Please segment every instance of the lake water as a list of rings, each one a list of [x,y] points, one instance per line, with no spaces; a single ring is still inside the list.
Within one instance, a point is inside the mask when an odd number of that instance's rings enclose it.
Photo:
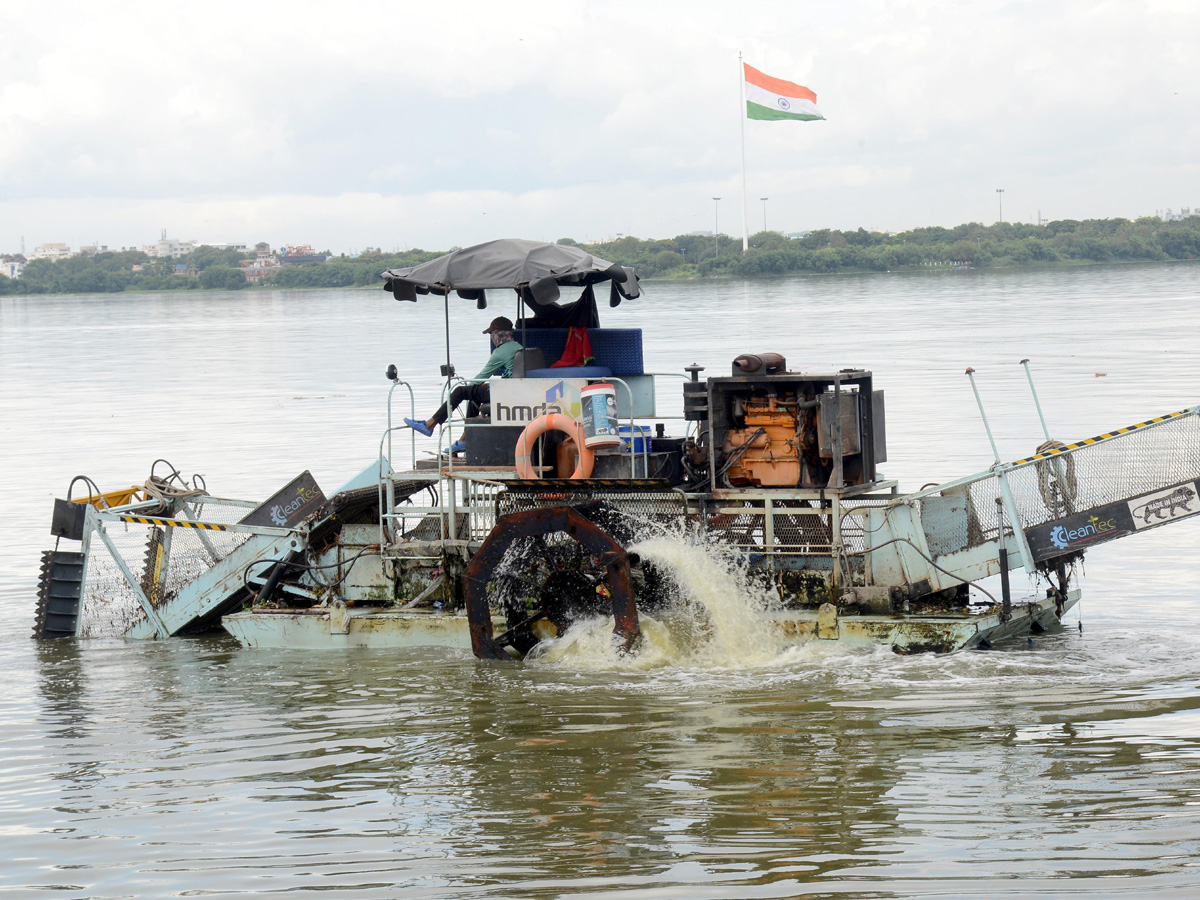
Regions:
[[[510,667],[476,663],[467,651],[313,653],[244,650],[225,637],[131,644],[116,638],[42,644],[30,640],[39,552],[49,546],[50,501],[81,473],[108,489],[144,481],[155,458],[165,457],[221,495],[264,497],[306,467],[330,491],[373,458],[384,426],[388,362],[423,383],[419,409],[432,410],[444,348],[441,303],[398,304],[381,291],[0,298],[0,609],[8,626],[0,637],[0,897],[157,897],[235,894],[337,898],[892,898],[1197,898],[1200,881],[1200,521],[1185,522],[1091,550],[1082,603],[1068,630],[1002,651],[911,657],[818,645],[745,666],[736,658],[601,670],[569,655]],[[738,352],[777,350],[798,370],[867,366],[887,393],[888,474],[908,489],[986,469],[992,455],[963,369],[972,365],[1004,458],[1027,456],[1042,438],[1019,359],[1030,357],[1053,435],[1069,442],[1200,402],[1200,265],[1171,265],[1000,273],[975,272],[647,285],[644,299],[600,312],[606,324],[646,328],[647,357],[658,372],[698,362],[720,375]],[[485,322],[511,309],[454,300],[454,361],[469,375],[483,362]],[[679,411],[672,386],[659,411]]]

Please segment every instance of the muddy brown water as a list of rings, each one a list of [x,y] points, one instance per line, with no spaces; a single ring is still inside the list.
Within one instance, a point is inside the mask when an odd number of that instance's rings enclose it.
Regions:
[[[387,363],[422,381],[421,410],[437,398],[436,367],[444,356],[439,303],[398,304],[381,292],[323,292],[0,299],[0,607],[6,624],[0,644],[0,896],[85,898],[209,896],[660,898],[1113,897],[1196,898],[1200,882],[1200,518],[1093,549],[1087,558],[1083,602],[1066,631],[996,651],[915,657],[814,645],[764,659],[666,657],[650,668],[599,666],[581,653],[511,667],[476,663],[465,651],[314,653],[245,650],[223,637],[131,644],[116,638],[39,645],[29,639],[39,551],[48,546],[50,500],[81,472],[107,487],[143,481],[154,458],[166,457],[222,495],[264,496],[306,467],[328,491],[372,459],[384,426]],[[1042,439],[1019,360],[1030,356],[1054,436],[1074,440],[1200,402],[1200,265],[1173,265],[996,274],[978,272],[648,286],[645,300],[601,312],[606,324],[643,327],[654,371],[676,371],[695,360],[720,375],[737,352],[775,350],[804,370],[868,366],[887,393],[888,474],[910,489],[984,469],[992,459],[963,370],[973,365],[1004,457],[1023,457]],[[484,357],[480,323],[509,309],[454,302],[455,363],[473,373]],[[679,412],[674,389],[663,389],[663,411]]]

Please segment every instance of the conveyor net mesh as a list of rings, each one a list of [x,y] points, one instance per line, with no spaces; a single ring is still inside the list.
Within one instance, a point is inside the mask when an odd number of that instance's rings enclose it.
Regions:
[[[171,597],[246,542],[252,536],[247,533],[149,525],[133,522],[105,522],[104,527],[122,560],[138,581],[142,591],[156,603]],[[145,616],[140,603],[115,559],[98,536],[92,535],[83,589],[81,637],[97,637],[121,634]],[[209,501],[192,505],[189,515],[176,517],[216,524],[234,524],[249,512],[244,506]],[[160,544],[166,565],[160,569],[157,581],[152,578]]]
[[[1006,474],[1020,526],[1026,529],[1081,512],[1125,500],[1200,478],[1200,415],[1189,412],[1174,418],[1138,427],[1090,443],[1082,442],[1053,456],[1020,464]],[[996,500],[1002,496],[1000,478],[984,473],[974,480],[928,493],[917,500],[926,537],[934,557],[995,541],[998,535],[999,517]],[[1006,533],[1012,534],[1012,522],[1006,522]]]
[[[1015,469],[1008,475],[1018,514],[1024,527],[1029,527],[1081,511],[1125,500],[1200,478],[1200,415],[1185,415],[1055,455]]]

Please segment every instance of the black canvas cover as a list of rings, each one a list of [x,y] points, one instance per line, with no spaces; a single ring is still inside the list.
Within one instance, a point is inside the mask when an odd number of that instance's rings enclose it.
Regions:
[[[536,306],[550,306],[558,300],[561,286],[578,286],[610,281],[612,286],[611,305],[640,296],[639,281],[633,269],[593,256],[579,247],[518,239],[501,239],[464,248],[415,266],[388,270],[382,273],[386,288],[399,300],[415,301],[418,294],[444,295],[453,290],[466,299],[482,299],[486,290],[508,288],[518,291],[525,300]]]
[[[595,328],[600,326],[597,304],[592,285],[587,285],[577,300],[571,303],[561,305],[555,304],[542,306],[527,302],[528,307],[534,311],[532,319],[526,316],[521,319],[521,328],[558,328],[573,327]]]

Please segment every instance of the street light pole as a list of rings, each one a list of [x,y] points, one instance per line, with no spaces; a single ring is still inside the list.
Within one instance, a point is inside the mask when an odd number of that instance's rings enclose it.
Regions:
[[[719,227],[719,205],[720,197],[713,197],[714,205],[714,259],[719,255],[718,243]]]
[[[1002,204],[1003,197],[1002,196],[1006,189],[996,189],[996,193],[998,194],[999,206],[999,211],[1000,223],[1003,223],[1003,219]]]
[[[763,231],[766,232],[767,230],[767,209],[766,205],[769,198],[767,197],[762,197],[761,200],[763,204]]]

